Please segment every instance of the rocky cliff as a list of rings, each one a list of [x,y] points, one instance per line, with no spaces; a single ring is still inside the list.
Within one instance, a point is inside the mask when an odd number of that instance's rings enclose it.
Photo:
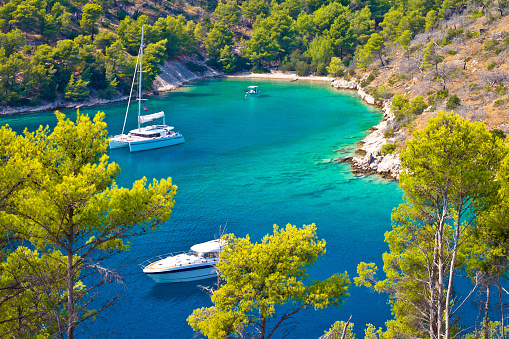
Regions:
[[[360,148],[355,152],[357,156],[350,156],[342,158],[338,158],[336,162],[351,162],[351,166],[354,173],[358,175],[363,174],[379,174],[387,178],[397,179],[401,168],[401,164],[397,154],[382,154],[382,147],[387,143],[386,134],[394,125],[394,116],[390,111],[391,101],[386,101],[382,103],[376,102],[374,98],[365,92],[355,80],[347,81],[343,79],[337,79],[330,84],[334,87],[343,90],[355,90],[364,102],[373,105],[382,106],[383,116],[383,120],[377,125],[370,129],[371,133],[360,142]],[[405,138],[404,135],[396,133],[392,135],[392,139],[398,139]]]

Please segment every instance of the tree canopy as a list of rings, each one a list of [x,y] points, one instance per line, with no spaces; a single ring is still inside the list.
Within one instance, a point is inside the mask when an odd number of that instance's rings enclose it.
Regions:
[[[77,325],[92,318],[115,300],[111,300],[102,305],[96,301],[99,286],[120,279],[114,268],[104,267],[101,262],[106,257],[129,248],[128,238],[152,230],[170,218],[177,186],[172,185],[170,178],[152,181],[148,186],[145,178],[136,181],[131,189],[118,187],[115,183],[115,177],[121,172],[117,164],[108,162],[108,157],[105,153],[108,142],[104,113],[98,113],[92,121],[88,116],[78,114],[75,123],[65,118],[63,114],[57,112],[58,123],[52,133],[42,127],[33,133],[26,132],[23,136],[17,135],[6,126],[0,128],[0,141],[2,152],[0,198],[0,230],[8,246],[7,260],[3,263],[0,271],[1,311],[5,316],[0,325],[1,336],[31,337],[45,333],[73,338]],[[92,301],[101,308],[97,309],[90,308]],[[82,281],[84,276],[96,278]]]
[[[325,254],[325,240],[317,241],[315,224],[305,225],[300,229],[289,224],[283,230],[274,225],[274,234],[265,236],[260,243],[251,243],[249,236],[238,238],[231,234],[223,238],[226,244],[217,267],[223,282],[212,295],[213,307],[196,309],[187,321],[195,331],[199,331],[209,338],[256,336],[260,339],[267,339],[273,337],[276,330],[295,313],[304,308],[309,307],[320,310],[330,306],[335,307],[341,306],[348,295],[347,291],[350,283],[347,274],[336,274],[323,281],[306,281],[309,277],[306,269],[315,263],[318,258]],[[291,310],[271,322],[276,315],[276,310],[283,305],[291,306]]]

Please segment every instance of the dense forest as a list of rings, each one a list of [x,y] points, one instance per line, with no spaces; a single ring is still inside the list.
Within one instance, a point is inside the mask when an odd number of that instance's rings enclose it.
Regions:
[[[300,75],[314,74],[351,77],[368,69],[375,69],[363,82],[366,87],[377,75],[377,68],[386,66],[396,50],[404,50],[408,57],[417,51],[424,51],[418,66],[422,71],[436,70],[436,80],[446,86],[447,76],[439,74],[439,65],[443,59],[436,47],[445,45],[460,34],[473,36],[479,32],[465,32],[459,27],[441,29],[446,36],[440,41],[432,40],[425,44],[410,44],[417,33],[434,31],[441,21],[462,13],[467,13],[472,17],[504,15],[506,3],[502,1],[391,1],[387,0],[353,1],[286,0],[269,2],[264,0],[228,1],[199,1],[193,4],[181,1],[170,3],[159,2],[99,1],[93,3],[66,1],[16,1],[5,2],[0,8],[0,106],[39,105],[43,101],[65,100],[78,101],[97,96],[107,98],[126,93],[130,84],[141,33],[141,25],[146,24],[146,62],[148,66],[147,87],[151,84],[165,60],[189,54],[197,55],[201,59],[206,58],[209,65],[226,73],[244,70],[263,72],[273,66],[282,71],[294,71]],[[374,96],[383,99],[389,95],[382,90],[371,89]],[[195,71],[203,70],[203,66],[190,62],[187,67]],[[423,108],[416,108],[411,113],[419,113]],[[506,45],[497,44],[498,49]]]

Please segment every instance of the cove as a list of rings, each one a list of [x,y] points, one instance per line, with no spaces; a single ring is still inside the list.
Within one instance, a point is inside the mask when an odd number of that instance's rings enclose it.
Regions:
[[[193,244],[209,240],[220,235],[220,224],[238,237],[249,235],[253,243],[272,231],[274,223],[283,228],[287,223],[299,226],[311,223],[317,224],[318,238],[327,240],[326,253],[309,271],[311,279],[325,279],[336,272],[348,272],[352,282],[359,262],[375,262],[381,271],[383,252],[387,251],[383,233],[391,229],[390,216],[392,209],[401,202],[402,193],[395,182],[382,179],[375,176],[355,178],[346,164],[334,164],[329,160],[355,149],[355,142],[362,140],[367,130],[383,118],[378,110],[363,104],[354,93],[340,92],[330,87],[328,83],[275,81],[256,79],[213,79],[196,82],[174,91],[150,98],[144,105],[152,112],[165,110],[168,122],[184,135],[187,143],[168,148],[135,153],[122,149],[109,151],[110,161],[120,164],[121,174],[116,178],[119,186],[131,186],[134,181],[145,176],[149,180],[170,177],[178,188],[171,219],[163,228],[132,240],[130,251],[114,256],[105,266],[116,267],[124,279],[124,285],[108,285],[100,298],[110,298],[121,292],[120,300],[100,315],[96,320],[81,327],[78,337],[137,338],[192,338],[194,333],[185,321],[194,308],[211,306],[210,298],[198,285],[213,286],[213,280],[159,286],[143,274],[137,264],[151,257],[175,251],[188,250]],[[385,297],[351,285],[349,296],[342,308],[321,311],[303,310],[293,319],[296,327],[287,338],[318,338],[337,320],[347,320],[351,315],[357,337],[362,338],[365,324],[370,323],[380,328],[391,316]],[[52,112],[1,117],[1,125],[8,124],[20,134],[26,126],[31,132],[41,124],[53,127],[57,122]],[[92,116],[99,111],[105,111],[109,134],[121,133],[126,102],[79,110]],[[245,91],[248,85],[258,85],[261,93],[256,96],[244,98]],[[136,124],[136,117],[130,114],[126,128],[131,130]],[[75,118],[75,110],[65,111],[71,119]],[[281,338],[285,331],[277,331],[275,338]]]

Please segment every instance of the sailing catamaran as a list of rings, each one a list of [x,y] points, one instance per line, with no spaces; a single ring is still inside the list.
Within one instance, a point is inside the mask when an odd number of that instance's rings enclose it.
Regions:
[[[143,24],[142,29],[141,42],[134,74],[122,132],[122,134],[110,137],[109,144],[110,149],[122,148],[128,146],[131,152],[160,148],[180,144],[185,142],[184,137],[178,132],[174,131],[174,127],[165,124],[165,115],[163,111],[147,115],[142,115],[142,105],[142,101],[147,99],[142,99],[142,77],[144,26]],[[136,73],[138,73],[138,93],[137,97],[138,103],[138,128],[131,130],[128,134],[124,134],[124,131],[132,93],[136,77]],[[143,128],[142,125],[162,118],[162,124],[145,126]],[[146,110],[144,106],[143,109]]]

